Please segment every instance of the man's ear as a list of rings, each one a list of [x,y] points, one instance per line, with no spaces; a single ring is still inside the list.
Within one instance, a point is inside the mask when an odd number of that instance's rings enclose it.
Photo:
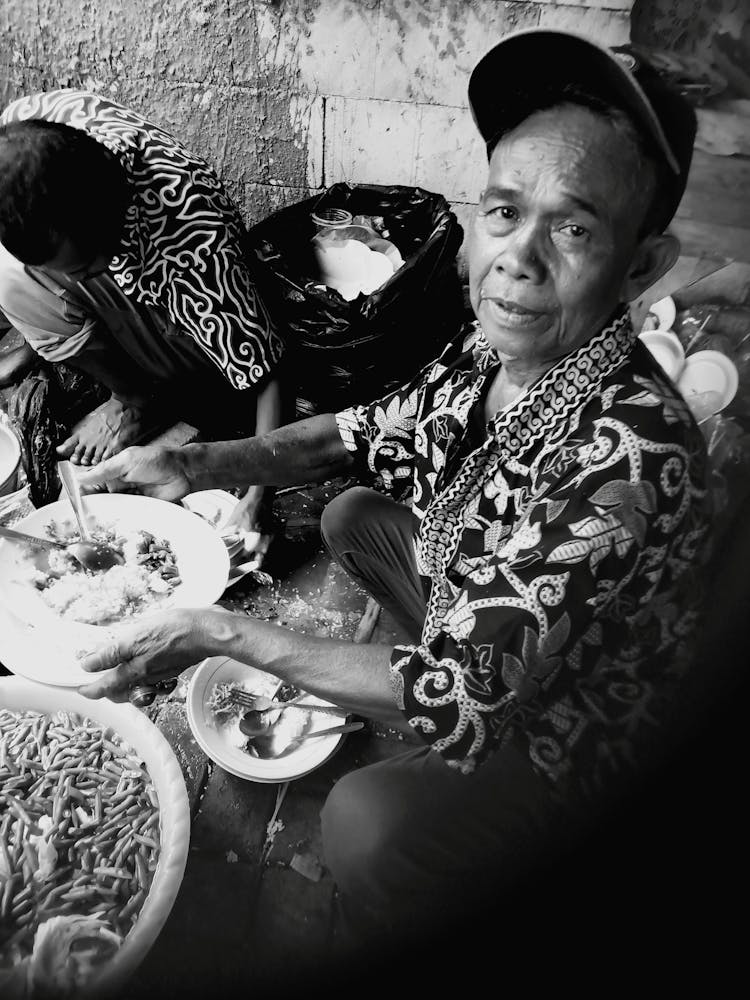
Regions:
[[[643,292],[657,281],[673,267],[679,257],[680,249],[679,239],[670,234],[653,234],[643,238],[637,246],[629,269],[622,286],[621,301],[631,302],[639,298]]]

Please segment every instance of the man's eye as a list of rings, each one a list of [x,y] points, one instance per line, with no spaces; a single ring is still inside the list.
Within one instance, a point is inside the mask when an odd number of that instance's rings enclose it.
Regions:
[[[573,223],[562,226],[560,231],[566,235],[575,239],[582,239],[588,235],[588,231],[583,227],[577,224],[571,224]]]
[[[486,214],[505,219],[512,220],[518,218],[518,212],[514,207],[505,205],[493,206],[487,210]]]

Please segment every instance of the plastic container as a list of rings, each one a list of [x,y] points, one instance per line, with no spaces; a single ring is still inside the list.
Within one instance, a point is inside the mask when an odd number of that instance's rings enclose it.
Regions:
[[[322,233],[348,226],[352,223],[352,217],[351,213],[344,209],[334,208],[323,209],[312,212],[310,217],[316,227],[318,233]]]

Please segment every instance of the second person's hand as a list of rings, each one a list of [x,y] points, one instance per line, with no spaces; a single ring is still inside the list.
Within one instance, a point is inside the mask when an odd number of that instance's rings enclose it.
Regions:
[[[193,490],[185,472],[183,459],[179,447],[149,445],[131,447],[85,471],[81,470],[78,475],[80,485],[83,492],[93,492],[104,487],[111,492],[126,493],[137,493],[163,500],[177,501]]]
[[[91,683],[79,687],[79,692],[85,696],[94,699],[105,697],[117,702],[127,702],[130,692],[139,685],[151,685],[174,678],[185,669],[208,655],[203,617],[209,613],[207,609],[173,609],[146,615],[134,622],[111,629],[108,639],[97,649],[82,657],[80,663],[84,670],[91,673]]]

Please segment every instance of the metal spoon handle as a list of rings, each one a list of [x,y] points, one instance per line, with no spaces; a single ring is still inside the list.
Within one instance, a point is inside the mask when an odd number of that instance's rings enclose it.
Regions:
[[[82,498],[78,481],[76,474],[71,463],[67,460],[58,462],[58,472],[64,488],[73,509],[79,529],[81,540],[86,541],[90,539],[90,533],[87,526],[85,513],[83,509]]]
[[[0,537],[4,537],[11,541],[23,544],[30,547],[46,550],[62,549],[66,547],[65,544],[52,540],[30,535],[2,526],[0,526]]]
[[[290,741],[290,746],[295,746],[312,738],[333,734],[353,732],[362,729],[365,724],[361,721],[335,726],[305,734]]]

